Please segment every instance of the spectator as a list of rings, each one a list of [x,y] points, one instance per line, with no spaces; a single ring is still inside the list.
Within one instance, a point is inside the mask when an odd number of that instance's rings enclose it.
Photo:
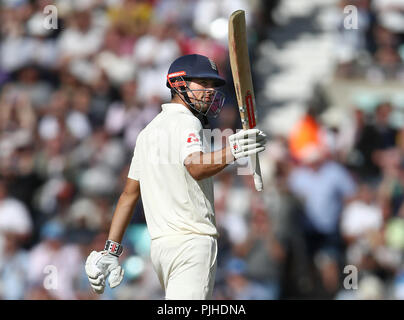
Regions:
[[[369,122],[364,111],[357,108],[354,110],[355,120],[355,127],[352,141],[351,146],[351,150],[347,149],[347,156],[346,161],[352,165],[361,178],[374,182],[379,179],[381,174],[380,169],[381,163],[377,163],[381,160],[382,155],[381,151],[392,148],[396,145],[398,133],[396,129],[391,125],[390,120],[392,108],[389,103],[385,102],[379,104],[376,108],[374,116]]]
[[[226,281],[228,290],[225,294],[228,299],[235,300],[268,300],[272,297],[266,288],[265,288],[258,283],[250,280],[245,276],[246,268],[245,263],[242,259],[233,258],[228,262],[226,270]]]
[[[0,261],[4,261],[5,257],[3,251],[5,242],[5,233],[13,233],[14,237],[16,237],[20,244],[24,244],[28,240],[32,233],[33,224],[31,215],[26,206],[19,200],[8,195],[8,189],[6,180],[4,178],[0,178]]]
[[[40,72],[38,67],[33,65],[24,65],[21,69],[17,70],[17,80],[14,84],[14,91],[16,95],[28,95],[29,99],[28,102],[31,103],[34,109],[42,109],[48,100],[52,89],[50,84],[48,82],[41,80],[40,76]]]
[[[8,132],[13,133],[20,130],[25,131],[29,134],[33,133],[36,127],[37,116],[32,106],[31,101],[27,93],[23,92],[17,93],[12,86],[7,87],[2,91],[0,99],[0,128],[2,132]]]
[[[363,184],[358,187],[358,196],[344,208],[341,218],[341,233],[344,239],[347,244],[354,242],[359,238],[365,236],[367,232],[380,231],[383,225],[383,215],[381,207],[375,201],[376,194],[372,187],[366,184]]]
[[[265,299],[275,300],[280,298],[280,283],[282,266],[285,259],[285,250],[275,234],[270,220],[267,213],[264,208],[259,206],[252,209],[249,230],[249,234],[245,242],[235,247],[235,251],[246,261],[245,274],[252,280],[260,284],[265,291]],[[252,202],[257,206],[256,200]]]
[[[73,59],[88,59],[99,50],[101,46],[104,32],[103,28],[95,25],[92,16],[92,12],[84,6],[84,7],[72,12],[68,18],[67,28],[62,32],[58,41],[58,49],[61,54],[58,62],[61,66],[69,64]]]
[[[55,220],[47,223],[42,229],[41,237],[42,241],[34,247],[30,253],[29,260],[30,269],[29,276],[30,285],[34,288],[42,284],[52,297],[58,299],[68,300],[77,298],[74,289],[74,283],[79,273],[79,268],[82,257],[77,246],[64,243],[65,231],[65,227],[59,222]]]
[[[88,89],[83,87],[76,90],[72,98],[72,110],[67,114],[66,121],[66,125],[71,135],[77,140],[81,140],[87,137],[91,134],[91,124],[88,116],[89,110],[91,103],[91,97],[90,93]]]
[[[121,89],[122,98],[122,102],[116,102],[111,105],[106,116],[105,123],[105,127],[108,133],[112,135],[118,135],[123,134],[124,141],[128,150],[132,150],[135,144],[137,136],[140,131],[157,113],[156,105],[141,105],[137,99],[137,82],[131,81],[124,84]]]
[[[289,177],[289,187],[294,194],[303,201],[305,209],[306,221],[306,230],[311,250],[309,250],[313,253],[322,247],[327,247],[332,250],[338,250],[339,244],[338,228],[340,215],[342,209],[345,202],[349,200],[354,195],[355,189],[355,183],[347,170],[342,166],[334,161],[328,160],[324,151],[318,146],[312,145],[304,148],[303,166],[297,166],[292,171]]]
[[[303,155],[304,166],[297,166],[291,173],[289,179],[289,185],[291,190],[296,196],[302,200],[304,206],[305,218],[304,230],[308,247],[309,255],[320,273],[322,280],[322,284],[327,293],[332,295],[336,293],[339,285],[338,278],[339,271],[338,266],[341,261],[341,242],[339,230],[339,222],[340,216],[344,203],[349,200],[354,195],[355,189],[355,183],[346,169],[339,164],[333,161],[327,160],[325,153],[320,147],[314,145],[304,148]]]
[[[134,80],[138,62],[131,58],[134,44],[134,40],[123,35],[118,28],[112,27],[106,31],[106,33],[103,46],[100,53],[97,56],[96,63],[112,84],[116,85],[120,85],[125,82]]]
[[[2,283],[0,294],[1,299],[8,300],[19,300],[24,298],[26,287],[27,289],[28,281],[27,276],[29,272],[29,263],[27,251],[21,248],[21,235],[12,230],[2,230],[3,247],[2,258],[0,264],[0,283]]]
[[[378,161],[380,169],[382,173],[382,178],[379,185],[379,191],[380,199],[383,210],[383,216],[385,220],[391,217],[399,215],[402,209],[403,197],[403,192],[401,191],[403,170],[399,151],[395,148],[391,148],[379,153]]]

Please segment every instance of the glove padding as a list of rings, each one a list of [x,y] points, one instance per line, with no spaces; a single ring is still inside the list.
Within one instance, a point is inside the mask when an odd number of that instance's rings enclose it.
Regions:
[[[96,293],[101,294],[104,292],[105,286],[105,280],[109,275],[108,281],[111,288],[118,286],[121,282],[124,275],[124,271],[119,264],[118,257],[110,254],[106,251],[96,252],[98,251],[92,251],[88,257],[85,264],[85,270],[89,280],[91,286]]]
[[[264,151],[265,150],[266,136],[261,130],[257,129],[250,129],[246,130],[241,130],[234,134],[229,136],[229,142],[232,154],[237,159]]]

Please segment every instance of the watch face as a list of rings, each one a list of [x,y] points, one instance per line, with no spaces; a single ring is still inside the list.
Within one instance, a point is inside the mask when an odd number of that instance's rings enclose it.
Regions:
[[[106,243],[105,250],[109,253],[118,256],[122,253],[123,249],[122,245],[116,242],[109,240]]]

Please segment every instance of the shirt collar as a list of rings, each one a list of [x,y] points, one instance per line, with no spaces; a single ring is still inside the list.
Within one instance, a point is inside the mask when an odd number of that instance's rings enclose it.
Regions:
[[[172,112],[186,113],[187,114],[194,115],[187,107],[181,104],[177,103],[164,103],[166,104],[162,104],[162,110],[165,112],[169,111]]]

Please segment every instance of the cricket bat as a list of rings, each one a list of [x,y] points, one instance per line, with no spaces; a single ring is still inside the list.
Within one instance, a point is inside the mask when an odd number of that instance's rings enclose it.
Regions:
[[[228,34],[230,63],[237,99],[243,129],[250,129],[255,127],[257,118],[255,104],[255,99],[252,81],[247,42],[245,15],[245,11],[241,10],[237,10],[231,14],[229,21],[229,30]],[[250,156],[251,163],[253,171],[254,184],[257,191],[263,191],[263,185],[258,154]]]

